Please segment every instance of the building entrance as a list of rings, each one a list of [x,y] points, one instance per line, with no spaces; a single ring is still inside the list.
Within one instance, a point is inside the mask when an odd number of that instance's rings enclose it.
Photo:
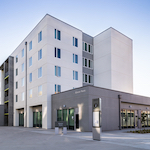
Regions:
[[[33,112],[33,127],[42,127],[42,112]]]

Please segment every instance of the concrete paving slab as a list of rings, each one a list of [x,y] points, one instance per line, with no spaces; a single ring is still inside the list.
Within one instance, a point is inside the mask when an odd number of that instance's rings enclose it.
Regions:
[[[110,150],[142,150],[147,149],[145,150],[150,150],[150,134],[141,134],[127,133],[126,134],[127,130],[116,131],[102,132],[101,137],[102,141],[93,141],[92,138],[92,132],[80,132],[68,131],[67,135],[55,135],[54,129],[47,129],[49,130],[44,129],[17,127],[0,127],[0,150],[32,150],[61,150],[69,150],[67,149],[76,150],[91,150],[95,149]]]

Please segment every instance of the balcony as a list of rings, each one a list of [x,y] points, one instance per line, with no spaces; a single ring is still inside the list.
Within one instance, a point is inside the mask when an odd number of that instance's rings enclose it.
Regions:
[[[6,84],[5,87],[6,90],[9,86],[9,84]]]
[[[9,72],[6,72],[5,75],[5,80],[6,78],[9,74]]]
[[[6,96],[5,99],[5,101],[8,101],[8,96]]]

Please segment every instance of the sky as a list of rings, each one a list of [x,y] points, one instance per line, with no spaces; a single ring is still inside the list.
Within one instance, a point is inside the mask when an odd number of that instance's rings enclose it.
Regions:
[[[1,65],[7,58],[17,47],[29,33],[46,14],[49,14],[75,27],[92,36],[96,35],[110,27],[112,27],[124,34],[133,40],[133,78],[134,94],[136,94],[150,97],[150,0],[73,0],[12,0],[0,0],[0,62]]]

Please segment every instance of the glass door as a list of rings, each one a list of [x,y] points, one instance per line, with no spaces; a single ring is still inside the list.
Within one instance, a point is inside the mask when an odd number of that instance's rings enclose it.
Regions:
[[[69,109],[69,129],[74,130],[74,109]]]
[[[33,112],[33,127],[42,127],[42,112]]]
[[[63,121],[66,121],[66,125],[68,126],[68,120],[67,109],[63,109]]]
[[[19,126],[24,126],[24,113],[19,113]]]

